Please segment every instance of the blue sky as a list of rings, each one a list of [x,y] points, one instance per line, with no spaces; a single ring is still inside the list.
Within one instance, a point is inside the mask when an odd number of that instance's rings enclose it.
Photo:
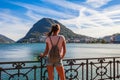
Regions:
[[[73,30],[73,32],[80,34],[98,38],[101,37],[108,35],[110,35],[116,33],[120,33],[120,0],[0,0],[0,34],[2,34],[14,40],[18,40],[23,37],[24,37],[26,33],[27,33],[34,23],[41,19],[45,17],[51,18],[57,20],[63,24],[68,28]]]

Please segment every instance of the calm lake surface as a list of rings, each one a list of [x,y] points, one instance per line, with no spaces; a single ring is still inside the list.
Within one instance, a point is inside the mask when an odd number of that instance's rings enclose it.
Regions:
[[[67,43],[67,52],[65,58],[89,58],[104,57],[120,57],[120,44],[89,44],[73,43]],[[32,61],[36,60],[38,55],[42,52],[43,52],[45,47],[45,43],[39,43],[25,44],[21,44],[15,43],[17,44],[0,44],[0,62],[18,61]]]

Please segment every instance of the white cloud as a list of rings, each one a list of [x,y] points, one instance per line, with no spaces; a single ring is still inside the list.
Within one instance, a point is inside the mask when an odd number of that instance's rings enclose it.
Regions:
[[[98,38],[103,37],[107,35],[111,35],[115,33],[120,33],[120,29],[119,31],[120,27],[120,26],[114,26],[110,27],[99,27],[85,28],[82,29],[80,28],[75,29],[77,28],[73,28],[74,32],[76,32],[80,34],[89,36]]]
[[[31,23],[30,25],[31,22],[28,22],[18,17],[14,17],[16,16],[9,14],[11,13],[1,12],[0,13],[0,17],[1,15],[0,20],[1,18],[0,27],[0,34],[2,34],[16,41],[17,40],[23,37],[29,29],[31,26],[30,27]]]
[[[36,14],[32,11],[30,10],[28,10],[25,14],[30,18],[34,20],[34,22],[39,20],[39,19],[43,18],[43,16]]]
[[[120,7],[119,7],[120,5],[115,6],[117,5],[110,7],[109,7],[103,10],[97,11],[97,10],[82,6],[85,8],[80,9],[80,15],[78,17],[66,20],[61,20],[62,23],[69,27],[70,23],[73,27],[70,26],[70,30],[71,29],[76,33],[77,33],[90,36],[95,37],[101,37],[112,34],[116,33],[120,33],[119,28],[120,28],[119,24],[120,26]],[[87,12],[88,14],[85,13]]]
[[[34,15],[37,15],[37,17],[35,17],[33,18],[33,15],[32,18],[34,19],[39,18],[38,17],[39,14],[40,16],[40,13],[43,17],[44,15],[49,16],[53,16],[57,18],[72,18],[75,17],[74,15],[66,14],[63,12],[58,11],[51,9],[42,7],[35,5],[23,3],[12,3],[18,5],[27,9],[29,11],[27,12],[28,14],[27,16],[32,17],[29,15],[29,13],[33,13],[32,14],[34,13]],[[61,16],[62,16],[63,17],[61,17]]]
[[[114,5],[116,6],[108,7],[108,8],[103,10],[103,12],[111,18],[117,16],[119,16],[120,18],[120,5]]]
[[[91,6],[95,8],[98,8],[102,6],[107,4],[107,3],[111,1],[112,0],[87,0],[86,3]]]
[[[83,8],[83,6],[78,5],[68,1],[64,0],[44,0],[42,1],[49,3],[47,2],[54,4],[64,7],[64,9],[67,8],[71,9],[76,10]]]

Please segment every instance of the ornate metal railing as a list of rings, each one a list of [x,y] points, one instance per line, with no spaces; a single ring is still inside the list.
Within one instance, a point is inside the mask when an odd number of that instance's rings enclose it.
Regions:
[[[120,57],[104,57],[100,58],[90,58],[74,59],[65,59],[63,60],[65,71],[66,76],[66,80],[120,80]],[[48,75],[45,63],[46,61],[46,59],[41,57],[39,61],[28,61],[12,62],[0,62],[0,80],[48,80]],[[55,74],[55,80],[59,80],[59,78],[57,74]],[[56,70],[55,71],[56,73]]]

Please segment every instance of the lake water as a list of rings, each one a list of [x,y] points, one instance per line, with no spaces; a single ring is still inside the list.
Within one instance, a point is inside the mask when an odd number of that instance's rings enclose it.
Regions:
[[[89,44],[73,43],[67,43],[67,52],[65,58],[89,58],[104,57],[117,57],[119,56],[120,58],[120,44]],[[18,43],[14,44],[0,44],[0,62],[16,61],[32,61],[36,60],[37,56],[42,52],[43,52],[45,47],[45,43],[39,43],[25,44],[21,44]]]

